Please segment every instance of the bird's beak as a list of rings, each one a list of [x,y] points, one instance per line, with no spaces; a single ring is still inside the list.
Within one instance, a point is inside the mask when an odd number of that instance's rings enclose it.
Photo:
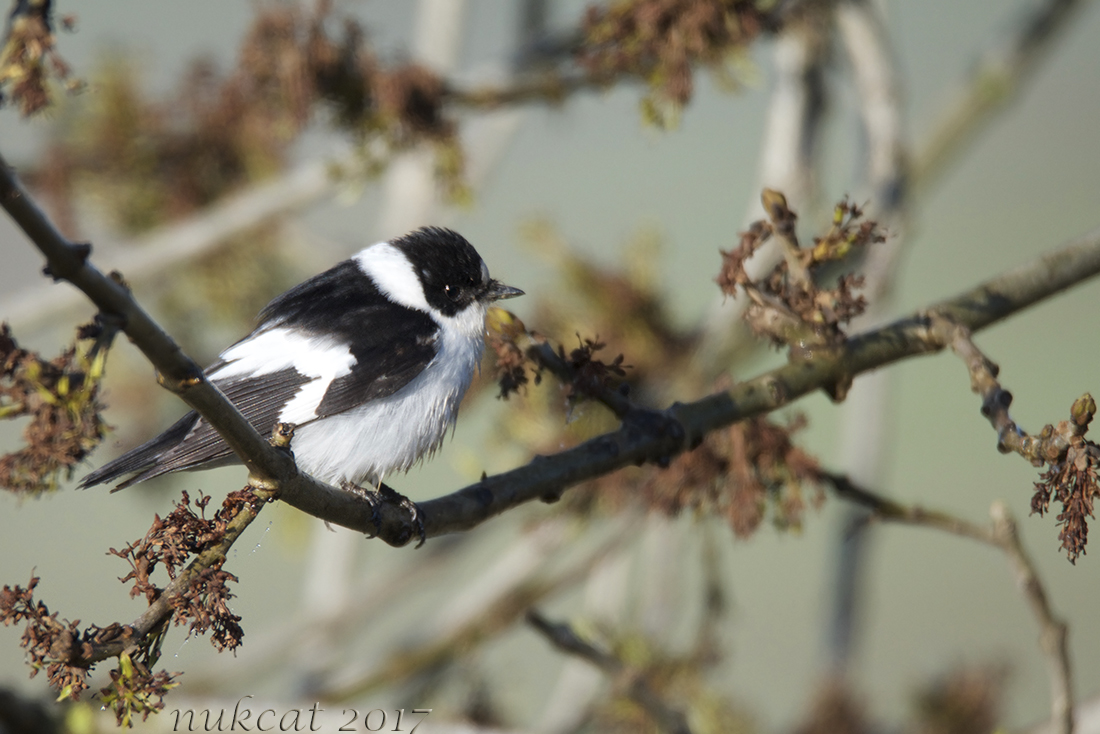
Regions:
[[[490,302],[500,300],[512,298],[524,295],[524,291],[517,288],[506,285],[496,280],[491,280],[486,296]]]

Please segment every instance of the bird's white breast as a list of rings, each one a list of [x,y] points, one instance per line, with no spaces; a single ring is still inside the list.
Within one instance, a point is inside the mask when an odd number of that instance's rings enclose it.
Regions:
[[[432,311],[432,316],[441,327],[438,352],[433,360],[420,374],[401,389],[388,397],[372,401],[353,409],[300,426],[296,431],[291,446],[300,469],[330,484],[377,482],[391,472],[408,470],[419,458],[437,449],[456,416],[459,404],[471,382],[483,352],[485,305],[475,303],[452,318]]]

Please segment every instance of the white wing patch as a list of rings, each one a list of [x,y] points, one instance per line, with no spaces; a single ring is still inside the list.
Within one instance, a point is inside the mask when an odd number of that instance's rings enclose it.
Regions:
[[[356,254],[354,258],[360,268],[374,283],[378,289],[392,301],[406,307],[430,313],[431,309],[425,298],[422,285],[413,267],[406,256],[400,250],[385,241],[369,247]]]
[[[310,336],[295,330],[277,326],[258,333],[226,350],[219,357],[227,363],[208,376],[213,382],[259,376],[292,368],[302,375],[313,379],[302,386],[279,414],[279,421],[301,424],[316,418],[316,409],[334,380],[350,373],[356,361],[346,344],[332,337]]]

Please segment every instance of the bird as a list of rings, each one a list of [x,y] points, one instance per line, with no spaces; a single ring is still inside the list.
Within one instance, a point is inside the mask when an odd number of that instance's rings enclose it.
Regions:
[[[291,449],[299,470],[323,482],[352,491],[379,486],[386,475],[405,471],[437,450],[456,419],[458,407],[477,370],[484,346],[486,312],[493,302],[523,295],[523,291],[494,280],[474,247],[458,233],[442,227],[423,227],[400,237],[370,245],[344,261],[277,296],[259,313],[257,326],[250,334],[224,350],[204,372],[262,435],[269,435],[279,422],[293,425]],[[85,488],[124,478],[112,492],[169,473],[240,464],[227,442],[194,410],[158,436],[86,475],[78,486]]]

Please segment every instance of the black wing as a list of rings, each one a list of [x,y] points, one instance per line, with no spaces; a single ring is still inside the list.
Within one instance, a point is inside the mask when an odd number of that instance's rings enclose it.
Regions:
[[[260,316],[264,323],[299,329],[307,334],[332,334],[348,345],[355,361],[350,373],[333,381],[316,410],[318,418],[340,413],[368,401],[386,397],[398,391],[423,371],[437,353],[438,325],[427,313],[395,304],[383,295],[354,261],[348,260],[282,294],[265,307]]]
[[[353,261],[346,261],[275,298],[260,314],[261,323],[253,334],[272,328],[290,328],[308,335],[325,335],[346,343],[356,361],[349,374],[332,381],[315,411],[318,418],[340,413],[370,400],[391,395],[413,380],[436,356],[438,327],[427,313],[395,305],[384,296]],[[232,450],[216,432],[192,411],[162,434],[84,477],[81,488],[108,482],[134,472],[139,472],[118,485],[118,489],[170,472],[232,463]],[[261,434],[268,435],[286,405],[311,378],[290,368],[259,376],[231,378],[214,382]],[[206,370],[209,375],[228,364],[220,359]]]

